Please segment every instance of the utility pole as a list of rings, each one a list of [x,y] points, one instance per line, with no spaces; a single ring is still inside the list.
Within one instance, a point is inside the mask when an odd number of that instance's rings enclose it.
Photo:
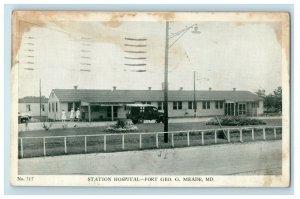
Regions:
[[[194,115],[195,119],[197,116],[197,106],[196,102],[197,104],[196,99],[196,71],[194,71],[194,99],[193,103],[194,111]]]
[[[165,51],[165,66],[164,83],[164,132],[168,132],[168,59],[169,41],[169,23],[170,22],[166,21],[166,34]],[[164,133],[164,142],[167,143],[168,141],[168,133]]]
[[[42,117],[41,116],[42,116],[41,112],[42,108],[42,104],[41,93],[41,77],[39,83],[39,88],[40,100],[39,98],[40,103],[40,121]]]

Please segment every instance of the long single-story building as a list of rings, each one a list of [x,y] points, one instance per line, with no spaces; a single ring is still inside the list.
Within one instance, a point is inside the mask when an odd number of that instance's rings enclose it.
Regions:
[[[41,116],[42,116],[46,117],[48,114],[48,99],[44,96],[40,97],[28,96],[27,97],[21,98],[19,100],[18,108],[18,112],[23,113],[28,113],[32,116],[34,117],[36,116],[40,116],[40,107],[41,109]],[[40,99],[41,101],[41,108],[40,105]]]
[[[79,89],[75,88],[73,89],[53,89],[49,97],[48,106],[49,110],[48,115],[48,119],[60,120],[62,109],[67,113],[67,119],[69,119],[71,109],[77,110],[77,108],[80,108],[81,116],[81,120],[89,121],[114,120],[118,118],[126,118],[126,105],[136,103],[150,104],[158,108],[158,110],[163,112],[164,90],[151,90],[151,87],[147,90],[118,90],[115,88],[112,90],[97,90]],[[219,116],[224,115],[249,116],[255,116],[263,114],[263,99],[256,94],[249,91],[241,91],[237,90],[225,91],[217,91],[211,90],[201,91],[185,90],[179,89],[181,90],[168,90],[168,113],[169,117],[194,117],[194,93],[195,95],[197,111],[196,112],[197,117]]]

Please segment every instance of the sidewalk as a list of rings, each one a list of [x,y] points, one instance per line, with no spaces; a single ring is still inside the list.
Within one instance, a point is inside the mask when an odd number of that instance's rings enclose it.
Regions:
[[[212,118],[212,117],[203,117],[199,118],[169,118],[169,123],[189,123],[202,122],[206,122]],[[84,128],[85,127],[101,127],[110,125],[115,123],[115,121],[104,121],[100,122],[80,122],[76,123],[78,127]],[[28,126],[27,130],[25,124],[18,124],[19,132],[24,131],[43,130],[42,123],[38,122],[40,123],[28,123]],[[52,123],[51,129],[61,129],[62,127],[62,122],[58,121]],[[265,120],[272,119],[281,119],[281,117],[277,116],[273,116],[275,117],[255,117],[253,118]],[[147,120],[143,122],[146,124],[151,123],[155,123],[155,119],[151,121]],[[72,126],[74,126],[75,122],[69,123],[71,122],[66,122],[69,127]]]

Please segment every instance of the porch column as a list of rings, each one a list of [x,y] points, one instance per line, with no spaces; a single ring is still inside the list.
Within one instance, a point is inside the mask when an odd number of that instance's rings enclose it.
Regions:
[[[236,116],[235,108],[236,104],[237,103],[233,103],[234,109],[234,114],[232,115]]]
[[[113,104],[111,107],[111,120],[113,121],[114,120],[113,115]]]
[[[237,116],[239,116],[239,104],[237,102]]]
[[[90,123],[91,121],[91,108],[89,103],[88,108],[88,117]]]

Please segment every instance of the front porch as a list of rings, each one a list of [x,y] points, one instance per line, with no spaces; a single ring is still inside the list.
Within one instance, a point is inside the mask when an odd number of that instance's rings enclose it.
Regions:
[[[114,121],[120,118],[126,118],[126,114],[124,106],[124,104],[110,103],[111,104],[99,103],[93,103],[81,102],[81,117],[82,121],[92,122],[93,121]]]
[[[257,102],[239,102],[229,101],[225,101],[225,106],[224,110],[225,112],[225,116],[257,116]]]

